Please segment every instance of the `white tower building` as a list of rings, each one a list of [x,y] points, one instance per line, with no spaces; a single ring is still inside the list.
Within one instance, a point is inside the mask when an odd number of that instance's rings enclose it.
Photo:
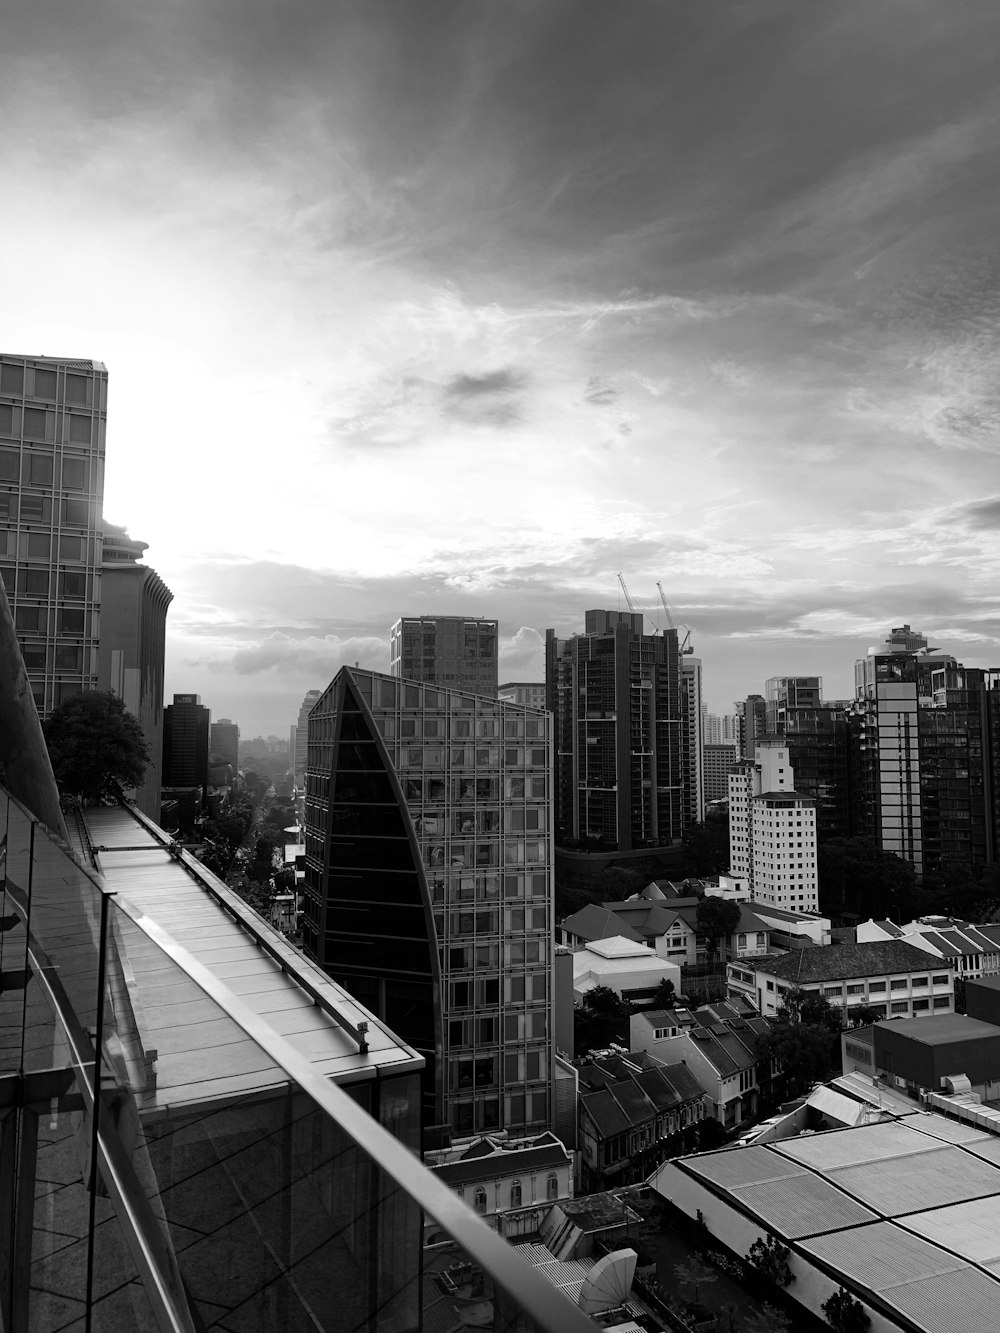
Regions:
[[[749,880],[752,899],[794,911],[818,911],[818,880],[816,850],[816,812],[814,800],[796,794],[788,750],[781,737],[764,737],[757,741],[755,761],[744,761],[729,777],[730,820],[730,871],[733,878]]]

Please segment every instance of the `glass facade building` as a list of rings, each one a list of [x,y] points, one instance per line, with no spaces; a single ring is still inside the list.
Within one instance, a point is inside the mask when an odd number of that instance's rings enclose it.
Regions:
[[[449,616],[402,617],[392,626],[390,634],[390,673],[393,677],[417,681],[496,698],[498,691],[498,621],[480,618]]]
[[[625,851],[644,846],[669,845],[682,837],[686,819],[692,818],[697,797],[689,795],[685,779],[701,766],[700,727],[700,677],[693,672],[687,678],[690,689],[683,693],[676,629],[654,636],[643,634],[643,615],[593,609],[586,612],[584,633],[560,640],[551,628],[546,632],[546,678],[548,706],[553,715],[555,755],[555,818],[559,840],[597,840],[610,849]],[[685,698],[698,710],[692,731],[686,724]]]
[[[459,1134],[500,1129],[521,1133],[548,1128],[552,1111],[552,1023],[553,857],[550,806],[551,721],[544,711],[357,669],[343,668],[310,712],[306,792],[306,870],[303,936],[306,953],[426,1057],[424,1123]]]
[[[97,688],[101,593],[101,527],[107,398],[107,369],[97,361],[3,355],[0,359],[0,572],[12,607],[17,637],[37,708],[42,716],[79,691]]]

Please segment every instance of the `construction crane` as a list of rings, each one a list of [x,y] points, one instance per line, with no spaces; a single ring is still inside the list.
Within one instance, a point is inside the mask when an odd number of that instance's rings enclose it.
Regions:
[[[618,572],[618,579],[630,613],[637,614],[632,600],[621,572]]]
[[[674,630],[682,630],[686,631],[683,641],[679,643],[679,652],[686,655],[693,654],[694,649],[690,642],[692,631],[686,624],[676,625],[667,603],[661,582],[657,581],[657,587],[661,603],[669,626]]]

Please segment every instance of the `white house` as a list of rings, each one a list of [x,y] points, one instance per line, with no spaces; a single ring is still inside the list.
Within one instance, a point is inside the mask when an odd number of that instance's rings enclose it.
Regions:
[[[641,1004],[651,998],[662,981],[669,980],[677,991],[681,990],[680,968],[677,964],[659,956],[652,948],[619,936],[595,940],[573,954],[573,986],[575,1003],[580,1003],[587,992],[599,986],[605,986],[616,992],[622,999]]]

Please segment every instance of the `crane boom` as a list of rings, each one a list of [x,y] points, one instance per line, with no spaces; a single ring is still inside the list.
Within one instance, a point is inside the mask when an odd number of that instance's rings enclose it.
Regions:
[[[618,572],[618,579],[630,613],[636,614],[634,605],[621,572]]]
[[[660,599],[668,624],[671,629],[677,629],[667,603],[661,582],[658,580],[656,585],[658,590]]]
[[[686,631],[683,640],[679,642],[679,653],[685,655],[692,654],[694,649],[690,642],[692,631],[686,624],[676,625],[667,603],[661,582],[657,581],[657,587],[661,603],[670,628],[678,631],[682,630]]]

